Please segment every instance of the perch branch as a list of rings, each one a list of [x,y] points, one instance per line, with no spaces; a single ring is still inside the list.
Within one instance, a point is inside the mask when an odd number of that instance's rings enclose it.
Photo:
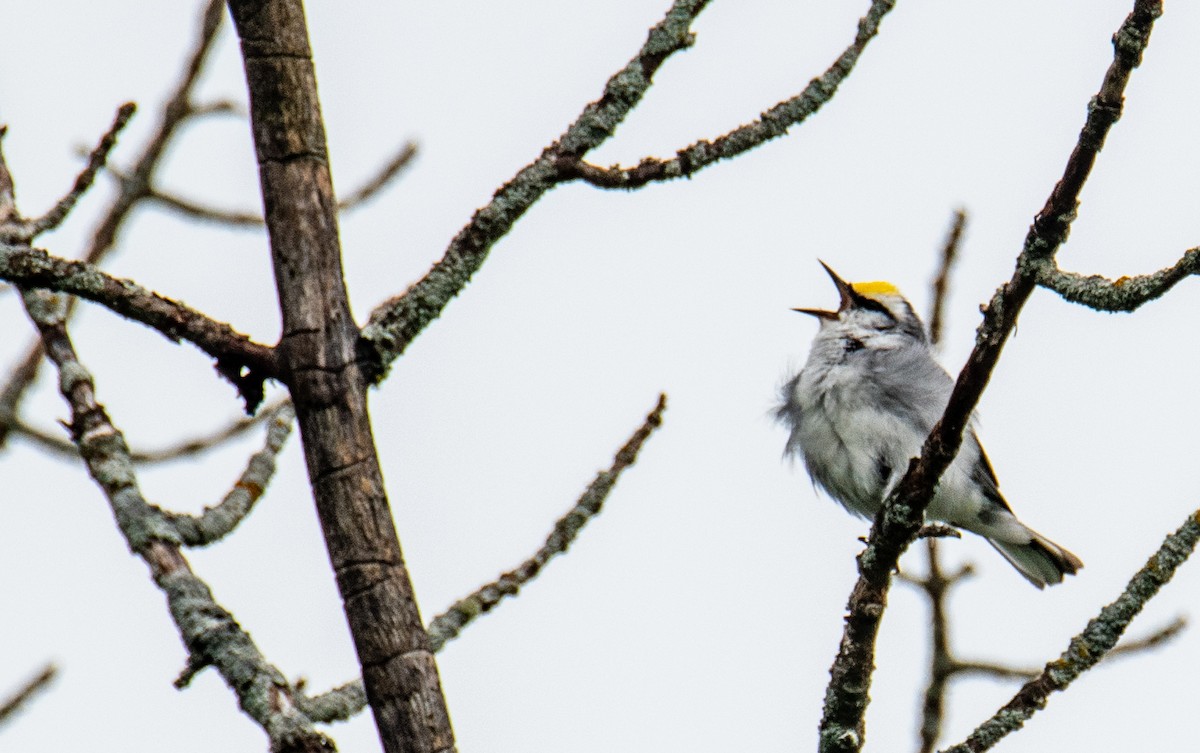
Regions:
[[[1092,99],[1083,129],[1059,181],[1030,228],[1011,280],[1000,287],[984,312],[974,348],[958,378],[943,415],[924,444],[920,458],[914,460],[876,518],[865,550],[858,556],[859,576],[849,601],[844,634],[831,671],[819,733],[819,749],[824,753],[861,750],[865,740],[864,718],[873,670],[875,642],[891,582],[891,573],[919,529],[935,485],[957,453],[966,424],[987,383],[1022,308],[1036,285],[1033,259],[1054,255],[1065,240],[1074,217],[1079,194],[1108,132],[1121,113],[1124,91],[1131,73],[1140,62],[1155,20],[1161,15],[1161,3],[1156,0],[1136,0],[1134,9],[1113,38],[1115,54],[1097,96]]]

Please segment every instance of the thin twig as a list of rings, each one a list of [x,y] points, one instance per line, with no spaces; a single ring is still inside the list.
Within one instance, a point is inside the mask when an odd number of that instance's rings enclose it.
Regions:
[[[69,192],[41,217],[30,219],[22,218],[16,209],[12,177],[8,173],[5,160],[0,153],[0,162],[5,173],[2,192],[6,195],[0,203],[4,214],[0,219],[0,243],[29,244],[38,236],[56,228],[63,222],[81,197],[92,185],[98,173],[105,167],[109,154],[116,144],[118,135],[129,122],[136,110],[134,103],[126,103],[119,108],[110,127],[89,154],[85,167],[81,170]]]
[[[57,675],[57,667],[52,663],[46,663],[39,673],[22,684],[19,688],[6,698],[0,701],[0,726],[4,725],[36,695],[47,688]]]
[[[942,249],[939,266],[932,284],[932,300],[929,318],[930,341],[935,346],[940,345],[942,335],[945,306],[949,290],[949,281],[953,266],[957,259],[967,220],[967,214],[964,208],[955,209],[953,221]]]
[[[1013,698],[992,717],[974,730],[963,742],[948,749],[944,753],[979,753],[988,750],[1010,733],[1021,728],[1032,715],[1045,706],[1051,694],[1065,689],[1080,675],[1093,667],[1110,652],[1129,625],[1146,604],[1173,576],[1175,572],[1193,552],[1200,537],[1200,509],[1188,516],[1180,528],[1166,538],[1161,546],[1142,569],[1133,576],[1120,596],[1102,609],[1071,642],[1060,658],[1049,663],[1038,677],[1024,685]]]
[[[417,155],[417,146],[415,142],[409,141],[404,143],[395,155],[383,165],[378,172],[357,189],[350,192],[338,201],[339,211],[344,212],[353,210],[368,202],[397,177],[403,173]]]
[[[945,713],[945,694],[956,663],[950,647],[947,602],[950,587],[973,572],[970,565],[965,565],[955,574],[948,577],[943,575],[939,556],[939,548],[935,540],[928,540],[927,547],[928,575],[922,579],[904,579],[924,591],[930,604],[931,643],[928,681],[923,697],[919,753],[932,753],[940,735]],[[941,342],[945,309],[952,269],[957,259],[967,219],[965,209],[955,210],[951,225],[941,251],[937,272],[932,283],[929,322],[930,343],[936,348]]]
[[[261,409],[253,416],[240,417],[206,434],[185,439],[163,447],[142,449],[131,448],[130,456],[138,465],[145,465],[168,462],[195,455],[218,448],[228,441],[243,435],[272,416],[288,399],[283,399]],[[0,395],[0,429],[8,431],[33,443],[61,459],[73,461],[79,459],[75,445],[46,430],[29,425],[19,418],[4,412],[3,395]]]
[[[860,574],[850,598],[844,633],[831,672],[820,729],[819,749],[824,753],[860,750],[865,741],[865,716],[874,664],[875,643],[891,582],[891,574],[922,523],[924,511],[941,476],[957,454],[965,428],[1025,304],[1037,283],[1031,259],[1054,255],[1064,241],[1075,214],[1079,194],[1107,134],[1121,113],[1124,91],[1133,69],[1139,64],[1155,20],[1162,12],[1158,0],[1136,0],[1134,10],[1114,37],[1115,56],[1097,96],[1092,99],[1082,132],[1057,185],[1029,230],[1012,278],[999,289],[984,312],[975,346],[957,380],[944,413],[923,445],[921,457],[911,462],[907,472],[885,502],[872,527],[867,546],[858,559]]]
[[[181,542],[187,546],[206,546],[228,535],[251,511],[273,477],[276,466],[275,460],[291,432],[295,414],[290,402],[281,406],[269,415],[267,435],[263,449],[253,455],[248,462],[245,470],[233,487],[217,505],[207,508],[198,516],[175,513],[166,513],[166,517],[174,526]]]
[[[192,219],[224,225],[233,228],[263,228],[265,223],[260,213],[232,210],[207,206],[195,201],[179,196],[150,185],[145,198]],[[396,155],[383,164],[380,170],[360,187],[338,202],[339,212],[348,212],[362,206],[400,175],[416,155],[417,151],[415,143],[410,141],[405,143]],[[126,181],[131,179],[115,169],[109,173],[119,180]]]
[[[867,14],[859,20],[855,39],[820,77],[813,79],[801,93],[770,108],[755,121],[739,127],[710,141],[700,140],[678,151],[675,157],[663,159],[648,156],[633,168],[601,167],[585,162],[579,157],[566,155],[561,158],[562,170],[594,186],[607,189],[635,189],[650,183],[688,177],[720,160],[732,158],[786,134],[789,128],[802,123],[821,109],[836,93],[840,85],[849,75],[868,44],[877,33],[882,20],[895,4],[895,0],[873,0]]]

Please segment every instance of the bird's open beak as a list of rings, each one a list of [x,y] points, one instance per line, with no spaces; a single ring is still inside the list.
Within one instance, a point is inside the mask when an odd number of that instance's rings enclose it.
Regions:
[[[837,288],[840,296],[840,302],[838,311],[831,311],[819,309],[801,308],[795,308],[794,311],[811,315],[825,320],[836,320],[841,312],[851,307],[858,295],[854,292],[853,288],[826,264],[822,261],[818,260],[832,280]]]

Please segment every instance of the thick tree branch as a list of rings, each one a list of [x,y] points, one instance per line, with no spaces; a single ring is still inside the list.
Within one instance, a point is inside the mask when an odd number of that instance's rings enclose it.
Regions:
[[[373,311],[360,339],[360,354],[370,370],[368,375],[373,382],[382,379],[388,367],[431,322],[438,318],[447,304],[463,289],[486,259],[493,245],[510,230],[525,212],[551,188],[574,177],[563,168],[607,140],[649,89],[654,75],[668,57],[694,43],[690,25],[709,0],[675,0],[663,21],[650,30],[646,43],[621,71],[608,80],[602,98],[586,106],[575,122],[533,162],[497,191],[489,204],[476,212],[468,224],[454,238],[442,259],[419,281],[403,294],[384,302]]]
[[[143,498],[124,438],[96,399],[93,378],[78,359],[66,330],[67,308],[64,297],[36,290],[24,293],[26,309],[42,337],[48,357],[59,368],[61,392],[73,414],[68,428],[90,473],[108,499],[119,529],[132,551],[147,563],[154,581],[166,596],[171,615],[189,652],[189,676],[204,666],[214,666],[236,695],[243,710],[263,728],[271,740],[272,750],[286,753],[332,749],[332,743],[312,728],[312,722],[294,707],[293,691],[280,672],[268,663],[229,612],[216,603],[208,586],[193,573],[182,553],[176,527]]]
[[[981,725],[961,743],[948,749],[944,753],[980,753],[989,749],[1010,733],[1021,728],[1032,715],[1045,706],[1051,693],[1063,690],[1081,674],[1095,666],[1115,645],[1130,623],[1148,602],[1173,576],[1175,572],[1193,552],[1200,537],[1200,509],[1190,515],[1179,529],[1167,537],[1159,549],[1130,581],[1120,596],[1102,610],[1071,643],[1058,660],[1048,663],[1040,676],[1026,684],[1015,696],[990,719]]]
[[[366,380],[359,365],[356,344],[358,336],[343,275],[337,225],[337,211],[303,5],[299,0],[228,0],[239,38],[249,94],[251,123],[283,326],[278,350],[283,381],[288,385],[296,412],[316,507],[383,749],[387,753],[434,753],[454,751],[454,738],[436,664],[421,618],[384,487],[368,413]]]
[[[859,751],[865,741],[864,718],[874,666],[874,648],[894,569],[919,529],[937,481],[958,452],[964,429],[987,383],[1020,312],[1036,284],[1035,258],[1052,257],[1066,238],[1078,201],[1078,196],[1108,132],[1121,113],[1123,94],[1131,73],[1140,62],[1154,22],[1162,13],[1161,3],[1154,0],[1136,0],[1134,9],[1113,38],[1115,55],[1097,96],[1092,100],[1085,124],[1060,180],[1031,226],[1012,278],[999,289],[985,311],[974,348],[958,378],[944,414],[923,445],[921,457],[912,461],[906,474],[889,497],[873,525],[866,549],[858,556],[859,577],[850,598],[844,634],[831,672],[820,729],[820,751]]]
[[[611,189],[634,189],[649,183],[687,177],[723,159],[729,159],[786,134],[790,127],[800,124],[820,110],[835,94],[844,79],[850,74],[866,46],[877,33],[882,19],[895,6],[895,0],[873,0],[867,14],[860,19],[855,39],[820,77],[812,80],[801,93],[772,107],[757,119],[711,141],[701,140],[678,151],[675,157],[667,159],[648,157],[632,168],[611,167],[604,168],[590,164],[577,157],[566,155],[561,158],[561,167],[563,171],[597,187]]]

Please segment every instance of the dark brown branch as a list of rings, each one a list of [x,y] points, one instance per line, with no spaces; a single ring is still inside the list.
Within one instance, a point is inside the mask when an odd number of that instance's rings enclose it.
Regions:
[[[991,718],[978,727],[963,742],[948,749],[944,753],[981,753],[991,748],[1008,734],[1021,728],[1032,715],[1045,706],[1051,694],[1065,689],[1079,676],[1096,665],[1111,651],[1130,623],[1148,602],[1173,576],[1175,572],[1194,551],[1200,536],[1200,509],[1188,516],[1180,528],[1166,538],[1161,546],[1142,569],[1133,576],[1120,596],[1100,611],[1099,615],[1091,620],[1083,631],[1071,640],[1068,649],[1055,661],[1048,663],[1040,675],[1023,686],[1014,697]]]
[[[418,282],[401,295],[384,302],[373,311],[358,344],[363,361],[371,365],[370,378],[375,381],[382,379],[390,365],[431,322],[438,318],[444,308],[461,291],[484,262],[491,249],[541,196],[558,184],[575,177],[565,168],[608,139],[647,91],[657,70],[670,56],[694,43],[690,25],[709,0],[675,0],[664,20],[651,29],[645,44],[621,71],[608,80],[602,98],[588,105],[560,138],[498,190],[489,204],[476,212],[468,224],[455,236],[442,259]]]
[[[57,669],[53,663],[47,663],[38,674],[24,683],[14,692],[6,698],[0,700],[0,726],[4,725],[36,695],[47,688],[57,675]]]
[[[929,328],[930,340],[935,346],[941,343],[945,305],[949,290],[949,281],[953,266],[956,262],[967,219],[967,212],[961,208],[955,211],[953,221],[942,249],[939,266],[932,284],[932,300],[929,318]]]
[[[278,351],[284,380],[293,398],[315,504],[382,745],[385,753],[433,753],[454,751],[454,738],[437,668],[422,621],[384,487],[371,427],[366,394],[368,386],[355,348],[358,336],[342,271],[337,212],[304,10],[300,0],[230,0],[229,7],[240,41],[249,96],[252,131],[283,325]]]
[[[71,409],[72,418],[68,427],[91,476],[107,497],[119,529],[131,550],[145,561],[157,586],[165,593],[172,617],[189,652],[189,675],[208,665],[215,668],[235,693],[243,710],[263,728],[271,740],[273,752],[288,753],[316,750],[332,750],[332,744],[312,727],[312,722],[295,708],[292,689],[278,670],[266,661],[248,634],[237,624],[232,615],[217,603],[207,585],[196,576],[181,552],[177,531],[163,515],[143,498],[124,438],[96,399],[92,376],[79,361],[66,329],[68,310],[62,297],[35,290],[24,293],[25,307],[43,339],[49,359],[59,368],[61,393]]]
[[[968,564],[951,574],[943,573],[939,559],[937,540],[928,540],[926,544],[928,557],[928,574],[923,578],[901,577],[907,582],[922,590],[928,599],[930,606],[931,644],[929,679],[923,696],[920,752],[927,753],[933,751],[940,733],[945,713],[945,696],[950,679],[955,674],[958,663],[952,652],[949,635],[948,598],[950,589],[973,574],[973,568]]]
[[[721,160],[734,157],[786,134],[789,128],[799,124],[816,113],[832,98],[843,81],[851,72],[867,45],[877,33],[882,19],[895,6],[895,0],[873,0],[867,14],[859,21],[855,39],[820,77],[812,80],[801,93],[772,107],[757,119],[711,141],[701,140],[678,151],[675,157],[667,159],[648,157],[632,168],[599,167],[572,156],[562,157],[562,170],[599,188],[614,189],[635,189],[650,183],[687,177]]]
[[[1161,15],[1161,3],[1154,0],[1136,0],[1134,9],[1114,37],[1115,56],[1098,94],[1091,103],[1083,129],[1060,179],[1029,231],[1012,278],[999,289],[984,312],[974,348],[958,378],[944,414],[924,444],[920,458],[914,460],[876,518],[865,550],[858,556],[859,577],[850,597],[844,635],[831,671],[820,728],[820,751],[859,751],[865,741],[864,718],[874,666],[875,642],[890,586],[892,572],[919,529],[937,481],[959,451],[963,431],[987,383],[1022,308],[1036,285],[1034,259],[1053,257],[1066,237],[1075,213],[1079,193],[1108,132],[1121,113],[1124,89],[1146,46],[1155,19]]]

